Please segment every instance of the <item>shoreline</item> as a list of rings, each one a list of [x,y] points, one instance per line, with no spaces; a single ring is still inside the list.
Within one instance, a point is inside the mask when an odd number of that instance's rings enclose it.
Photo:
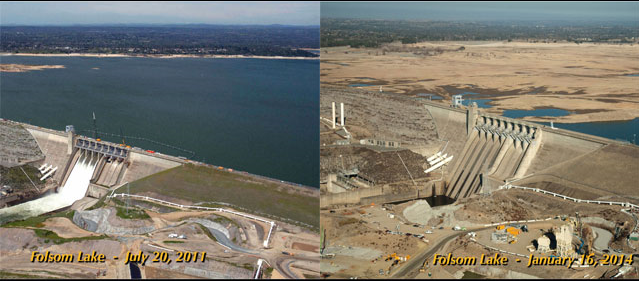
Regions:
[[[538,108],[552,108],[564,110],[572,112],[571,114],[563,116],[527,116],[520,118],[513,118],[513,119],[532,122],[550,122],[567,124],[586,123],[621,122],[630,122],[639,117],[637,109],[627,109],[620,111],[609,111],[606,109],[599,109],[595,112],[578,112],[581,111],[563,104],[555,104],[551,106],[543,106]],[[501,116],[505,110],[523,110],[527,111],[536,109],[536,107],[530,107],[520,104],[512,104],[508,106],[500,104],[492,104],[491,108],[479,108],[480,111]],[[329,83],[324,82],[320,82],[321,87],[334,87],[347,91],[355,89],[368,92],[375,92],[377,85],[371,85],[372,90],[365,87],[352,87]],[[384,94],[391,94],[401,98],[413,98],[415,97],[402,93],[398,93],[389,91]],[[433,102],[449,105],[452,100],[433,100]],[[385,86],[392,86],[390,85],[382,85]]]
[[[234,55],[184,55],[180,54],[176,55],[165,55],[157,54],[159,55],[149,54],[138,55],[120,54],[104,54],[82,53],[56,54],[45,54],[23,53],[11,53],[1,52],[0,56],[22,56],[45,57],[89,57],[112,58],[124,57],[125,58],[189,58],[217,58],[252,59],[281,59],[304,60],[319,60],[319,57],[295,57],[273,56],[256,56]]]

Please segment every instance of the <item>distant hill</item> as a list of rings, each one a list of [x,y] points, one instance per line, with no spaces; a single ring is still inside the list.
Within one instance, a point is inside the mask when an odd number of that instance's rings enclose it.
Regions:
[[[319,49],[319,26],[251,25],[150,25],[138,26],[118,25],[116,26],[1,26],[0,31],[0,52],[23,53],[45,53],[58,54],[63,53],[145,54],[167,55],[172,54],[205,55],[236,55],[259,56],[316,57],[317,55],[302,49]]]
[[[344,46],[349,45],[353,47],[378,47],[385,43],[399,41],[405,44],[427,41],[483,41],[528,40],[532,42],[544,42],[565,41],[578,43],[585,42],[630,43],[639,43],[639,21],[629,22],[539,21],[427,21],[348,19],[321,18],[321,47]]]

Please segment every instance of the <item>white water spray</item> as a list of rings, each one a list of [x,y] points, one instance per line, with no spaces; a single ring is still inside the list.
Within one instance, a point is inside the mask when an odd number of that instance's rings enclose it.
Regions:
[[[100,157],[88,154],[83,151],[74,166],[65,184],[59,192],[34,200],[0,210],[0,223],[11,220],[17,220],[24,219],[29,217],[36,216],[70,206],[76,201],[84,197],[88,188],[92,176]]]

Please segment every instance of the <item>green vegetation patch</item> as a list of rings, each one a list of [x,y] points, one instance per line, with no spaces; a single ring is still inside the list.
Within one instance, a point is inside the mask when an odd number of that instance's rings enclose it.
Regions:
[[[140,204],[148,206],[150,206],[150,208],[154,207],[156,208],[163,213],[167,213],[180,211],[180,209],[169,206],[164,205],[149,201],[133,200],[131,201],[134,202],[138,202],[135,204]]]
[[[209,167],[186,164],[144,178],[131,183],[130,188],[131,193],[137,194],[145,192],[153,192],[166,196],[196,202],[223,202],[254,211],[302,222],[319,228],[319,219],[317,211],[319,207],[319,198],[283,191],[278,191],[278,186],[284,190],[290,188],[274,183],[256,179],[252,177],[218,170]]]
[[[229,223],[239,228],[240,226],[234,221],[226,217],[217,215],[217,216],[213,221],[220,224],[225,226],[229,224]]]
[[[106,204],[106,197],[108,196],[104,195],[106,196],[101,197],[95,204],[85,210],[92,210],[101,208],[105,206]]]
[[[46,242],[47,240],[51,241],[55,244],[63,244],[69,242],[73,242],[87,240],[99,240],[108,238],[108,236],[107,235],[95,236],[91,236],[72,238],[63,238],[53,231],[48,230],[44,229],[33,229],[37,237],[44,238]]]
[[[32,187],[31,181],[25,176],[25,172],[38,186],[41,186],[39,179],[40,178],[38,169],[29,165],[19,166],[10,168],[0,167],[0,175],[2,176],[0,179],[0,183],[12,186],[21,186]]]
[[[272,267],[268,267],[264,272],[264,276],[267,277],[264,279],[270,279],[270,278],[272,275],[273,269]],[[316,279],[315,277],[314,279]]]
[[[117,209],[116,215],[121,218],[126,219],[149,219],[150,217],[145,211],[137,208],[128,208],[116,206],[116,211]]]
[[[183,241],[179,241],[169,240],[165,240],[167,241],[163,241],[163,243],[168,244],[181,244],[185,242]]]
[[[340,227],[346,225],[351,224],[358,223],[360,220],[356,218],[349,218],[338,221],[338,224]]]
[[[212,240],[217,242],[217,240],[211,233],[207,228],[200,224],[198,224],[204,233]]]
[[[43,215],[32,217],[22,220],[5,223],[2,227],[44,227],[43,222],[50,218],[57,217],[65,217],[72,221],[75,211],[73,210],[69,210],[60,212]]]

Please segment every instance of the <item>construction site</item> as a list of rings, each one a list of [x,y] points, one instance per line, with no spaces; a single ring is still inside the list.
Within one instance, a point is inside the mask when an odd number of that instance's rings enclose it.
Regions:
[[[317,225],[317,209],[318,193],[316,189],[291,185],[280,181],[139,148],[122,143],[106,142],[97,136],[89,137],[76,134],[71,124],[63,132],[2,119],[0,125],[0,208],[0,278],[231,278],[254,279],[285,278],[316,278],[320,277]],[[79,262],[63,263],[29,263],[34,253],[57,255],[76,254],[80,251],[87,253],[95,252],[106,256],[106,262],[92,264]],[[309,219],[308,211],[295,205],[277,206],[267,202],[245,206],[234,199],[250,193],[261,194],[265,200],[277,200],[282,197],[289,197],[315,209],[314,220]],[[151,255],[149,261],[124,263],[130,253]],[[154,253],[166,253],[169,262],[152,261]],[[185,253],[192,253],[194,258],[185,259]],[[224,186],[210,185],[218,181]],[[172,181],[163,178],[168,174]]]
[[[461,96],[439,92],[440,100],[428,99],[386,91],[383,87],[347,87],[322,84],[320,98],[321,252],[321,271],[324,278],[597,278],[605,277],[637,278],[637,216],[639,212],[639,196],[634,179],[639,166],[639,147],[632,144],[484,112],[476,103],[463,104]],[[506,256],[510,261],[507,266],[472,265],[433,265],[434,255],[446,256],[450,253],[457,257]],[[531,254],[538,258],[575,257],[573,267],[543,265],[527,266]],[[625,256],[625,262],[612,265],[588,265],[581,258],[592,254],[593,259],[601,260],[610,255]]]

